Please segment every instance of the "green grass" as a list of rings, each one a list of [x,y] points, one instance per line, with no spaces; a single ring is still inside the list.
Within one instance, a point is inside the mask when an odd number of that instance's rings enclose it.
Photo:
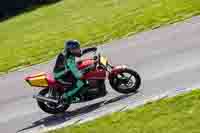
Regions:
[[[80,125],[72,126],[60,129],[56,131],[51,131],[48,133],[199,133],[200,131],[200,116],[199,118],[200,112],[200,90],[196,90],[186,94],[179,95],[173,98],[169,98],[164,100],[160,100],[156,102],[149,103],[143,106],[137,108],[133,110],[129,110],[125,112],[121,112],[112,114]]]
[[[7,21],[0,23],[0,73],[21,66],[29,66],[29,65],[46,61],[54,57],[63,47],[64,40],[73,38],[81,41],[82,46],[97,44],[114,39],[120,38],[142,31],[158,27],[164,24],[167,24],[185,19],[200,13],[200,0],[64,0],[52,5],[39,8],[31,12],[28,12],[13,18]]]

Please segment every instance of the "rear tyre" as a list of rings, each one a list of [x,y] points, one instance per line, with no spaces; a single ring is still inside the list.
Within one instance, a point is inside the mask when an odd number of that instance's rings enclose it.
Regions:
[[[130,93],[137,92],[137,91],[139,88],[141,84],[141,79],[139,74],[135,71],[131,69],[127,69],[129,68],[126,69],[123,71],[114,76],[110,76],[113,78],[109,79],[109,80],[111,87],[115,90],[120,93],[128,94]],[[127,77],[127,81],[125,80],[120,79],[118,76],[121,75],[126,75],[124,74],[128,74],[130,75],[128,79]],[[130,80],[129,78],[132,77],[130,78],[134,77],[135,81],[134,84],[131,78]],[[121,85],[122,85],[126,86],[122,88]]]
[[[70,105],[64,104],[55,104],[46,102],[38,101],[37,99],[37,103],[41,110],[42,110],[47,113],[52,114],[56,114],[63,113],[68,109]],[[39,94],[40,95],[42,96],[47,97],[48,93],[49,93],[49,89],[44,89],[40,91]]]

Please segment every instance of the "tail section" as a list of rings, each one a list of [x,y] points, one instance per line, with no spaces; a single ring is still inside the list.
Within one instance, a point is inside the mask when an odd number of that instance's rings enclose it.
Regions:
[[[29,84],[29,85],[37,87],[47,87],[48,85],[48,83],[47,74],[43,72],[40,73],[26,77],[25,79]]]

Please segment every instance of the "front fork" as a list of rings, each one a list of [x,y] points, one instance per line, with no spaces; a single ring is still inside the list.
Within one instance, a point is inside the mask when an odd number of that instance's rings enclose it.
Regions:
[[[119,79],[117,80],[126,84],[128,81],[128,79],[122,72],[128,67],[124,65],[119,65],[121,66],[112,67],[112,69],[109,73],[108,80],[109,78],[110,83],[114,82],[113,78],[114,79]],[[120,76],[121,77],[118,77],[118,73]]]

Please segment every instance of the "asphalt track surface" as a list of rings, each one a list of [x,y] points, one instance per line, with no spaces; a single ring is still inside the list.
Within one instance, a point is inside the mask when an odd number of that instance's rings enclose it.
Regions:
[[[95,110],[102,112],[120,105],[134,103],[152,96],[158,95],[170,90],[174,90],[178,88],[196,87],[200,87],[200,16],[197,16],[185,21],[153,30],[141,33],[131,37],[111,42],[109,45],[100,46],[99,49],[103,54],[107,56],[113,64],[124,64],[137,71],[142,76],[142,84],[137,94],[130,96],[122,97],[110,88],[109,84],[107,84],[107,89],[109,90],[109,94],[105,97],[94,101],[80,104],[72,105],[66,113],[64,118],[71,117],[77,117],[78,114],[85,114],[90,113]],[[41,71],[50,72],[54,64],[54,61],[37,65],[4,75],[0,76],[0,133],[6,133],[23,132],[50,126],[61,124],[67,121],[67,119],[61,119],[45,113],[40,110],[32,96],[34,94],[34,90],[23,81],[24,77],[30,74],[36,73]],[[108,104],[107,104],[101,109],[97,106],[99,102],[115,98]]]

